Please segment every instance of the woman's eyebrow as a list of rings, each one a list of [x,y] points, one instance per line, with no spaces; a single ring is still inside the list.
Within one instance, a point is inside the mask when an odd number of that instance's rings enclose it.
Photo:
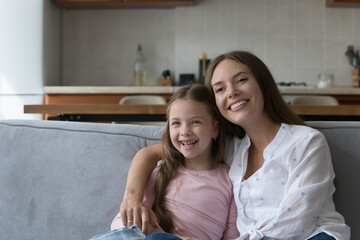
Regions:
[[[233,79],[239,76],[249,74],[246,72],[241,71],[235,74],[231,77]],[[216,86],[217,85],[222,84],[220,83],[224,80],[219,80],[219,81],[214,83],[213,85],[212,83],[212,87]]]
[[[234,78],[238,76],[243,75],[245,74],[245,75],[249,73],[246,72],[239,72],[232,77]]]

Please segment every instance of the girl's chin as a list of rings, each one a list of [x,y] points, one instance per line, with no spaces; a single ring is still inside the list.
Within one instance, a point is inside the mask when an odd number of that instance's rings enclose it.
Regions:
[[[191,154],[182,153],[185,159],[190,160],[191,161],[195,156]]]

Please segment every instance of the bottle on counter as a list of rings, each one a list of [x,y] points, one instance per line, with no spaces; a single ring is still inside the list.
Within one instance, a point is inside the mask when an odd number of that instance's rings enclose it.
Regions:
[[[144,67],[145,65],[145,59],[142,52],[142,48],[140,44],[139,43],[137,50],[137,56],[135,61],[133,79],[133,85],[136,86],[143,86],[147,85],[147,75]]]

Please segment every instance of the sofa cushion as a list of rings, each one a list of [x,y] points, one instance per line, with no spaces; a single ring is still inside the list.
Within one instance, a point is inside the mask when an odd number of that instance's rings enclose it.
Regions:
[[[119,205],[122,199],[128,168],[133,157],[140,148],[159,142],[162,132],[162,127],[108,124],[40,121],[1,121],[0,126],[0,135],[2,140],[0,146],[0,224],[2,239],[88,239],[94,235],[108,230],[112,219],[119,209]]]
[[[337,210],[344,216],[346,224],[351,227],[351,239],[360,239],[360,230],[358,221],[360,210],[360,185],[359,187],[360,177],[359,173],[360,169],[360,122],[317,122],[308,122],[309,125],[321,131],[326,137],[331,152],[332,160],[336,176],[334,183],[335,183],[336,191],[334,195],[334,200]]]
[[[113,217],[117,214],[124,190],[127,173],[132,158],[139,149],[159,142],[163,131],[163,127],[153,126],[67,122],[28,120],[2,120],[0,124],[0,225],[1,239],[11,239],[15,240],[32,239],[42,240],[55,239],[70,239],[79,240],[88,239],[96,234],[108,231]],[[329,144],[336,176],[335,182],[336,190],[334,198],[337,209],[345,218],[347,224],[351,227],[352,239],[360,239],[360,231],[357,220],[360,209],[360,189],[358,185],[360,178],[358,174],[360,170],[360,122],[308,122],[309,125],[318,129],[323,132]]]

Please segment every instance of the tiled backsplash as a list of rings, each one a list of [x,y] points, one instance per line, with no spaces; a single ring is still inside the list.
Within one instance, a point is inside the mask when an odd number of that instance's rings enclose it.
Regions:
[[[137,44],[142,44],[148,66],[150,83],[155,84],[156,79],[161,76],[162,70],[169,69],[177,81],[180,73],[198,73],[198,61],[204,51],[211,59],[222,53],[232,50],[248,50],[260,57],[269,67],[277,82],[305,82],[311,85],[316,85],[318,73],[326,72],[335,74],[335,85],[351,86],[351,68],[344,54],[348,45],[355,45],[355,49],[360,49],[360,33],[359,29],[360,17],[360,8],[326,8],[324,0],[198,0],[195,6],[170,9],[69,10],[63,11],[62,56],[62,85],[130,85],[132,77]]]

